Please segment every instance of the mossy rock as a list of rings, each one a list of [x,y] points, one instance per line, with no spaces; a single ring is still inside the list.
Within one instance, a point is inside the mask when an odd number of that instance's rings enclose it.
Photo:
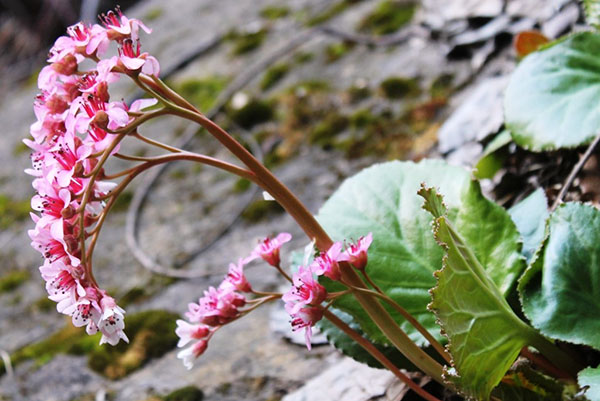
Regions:
[[[187,386],[176,390],[161,398],[165,401],[203,401],[204,397],[204,393],[198,388],[194,386]]]
[[[363,129],[375,122],[376,118],[371,112],[370,110],[366,109],[359,109],[353,113],[350,117],[349,122],[350,120],[350,126],[356,129]]]
[[[29,199],[25,200],[15,200],[7,195],[1,194],[0,197],[0,229],[6,229],[16,222],[27,219],[31,210],[30,201]]]
[[[284,210],[277,202],[273,201],[267,201],[262,199],[253,202],[243,211],[241,217],[249,222],[257,222],[262,220],[270,216],[280,214],[284,212]]]
[[[263,76],[260,86],[263,91],[271,88],[277,84],[280,80],[286,76],[290,69],[289,65],[285,63],[280,63],[273,66],[266,71]]]
[[[119,194],[112,207],[111,211],[116,212],[122,212],[127,211],[131,202],[133,198],[133,191],[131,190],[125,190]]]
[[[10,292],[16,289],[30,278],[30,273],[26,270],[12,270],[0,276],[0,294]]]
[[[352,43],[346,42],[339,42],[328,45],[325,49],[325,57],[327,63],[332,63],[340,59],[346,55],[354,46]]]
[[[380,87],[383,96],[389,99],[398,99],[406,97],[414,97],[419,95],[421,91],[418,80],[413,78],[395,77],[390,77],[381,82]]]
[[[353,85],[348,88],[346,92],[347,100],[352,104],[361,102],[361,101],[366,99],[371,96],[371,90],[368,85],[364,84],[365,85],[360,85],[356,84],[358,85]]]
[[[174,86],[181,95],[192,103],[202,111],[205,112],[211,108],[218,96],[228,83],[229,79],[223,76],[216,75],[202,78],[185,80],[179,83],[174,84]]]
[[[299,51],[294,55],[294,59],[295,63],[300,64],[304,64],[309,62],[313,60],[314,58],[314,53],[309,52],[305,51]]]
[[[240,178],[238,179],[237,179],[233,186],[233,192],[236,193],[242,193],[246,191],[252,186],[252,182],[249,180],[244,178]]]
[[[362,0],[343,0],[333,3],[323,11],[316,15],[310,18],[307,22],[307,26],[313,26],[321,24],[328,21],[334,17],[338,15],[344,11],[350,6],[361,1]]]
[[[260,16],[270,20],[276,20],[288,16],[290,13],[290,8],[283,6],[266,6],[260,10]]]
[[[380,35],[389,34],[393,33],[411,21],[417,8],[417,3],[408,1],[384,0],[379,3],[372,12],[362,19],[358,26],[359,31]]]
[[[160,357],[175,347],[178,341],[175,331],[176,325],[175,321],[180,317],[176,314],[162,310],[151,310],[125,316],[125,331],[130,340],[130,344],[120,342],[116,347],[107,346],[97,347],[89,353],[88,365],[95,371],[102,374],[111,379],[118,379],[138,369],[150,360]]]
[[[273,103],[257,99],[250,99],[247,103],[238,109],[228,108],[228,113],[233,120],[242,127],[246,129],[249,129],[258,124],[271,120],[274,116]]]
[[[261,29],[256,31],[240,33],[240,32],[234,30],[230,32],[225,38],[229,40],[233,43],[232,54],[235,55],[240,55],[248,53],[255,50],[260,47],[266,38],[269,31],[265,29]]]
[[[349,119],[345,116],[334,112],[329,114],[315,126],[309,135],[309,142],[312,144],[316,144],[325,147],[330,146],[334,137],[348,127],[349,123]]]
[[[453,89],[454,80],[454,76],[451,74],[442,74],[433,81],[430,86],[429,91],[431,98],[447,98],[451,93]]]

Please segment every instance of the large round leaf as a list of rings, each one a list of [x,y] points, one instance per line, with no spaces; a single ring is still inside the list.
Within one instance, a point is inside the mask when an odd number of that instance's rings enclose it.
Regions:
[[[552,338],[579,344],[586,344],[600,350],[600,211],[594,207],[577,203],[568,203],[561,206],[551,215],[548,228],[549,233],[533,264],[527,270],[520,281],[519,287],[524,311],[534,327],[538,328],[542,333]]]
[[[431,230],[432,217],[422,209],[423,201],[417,194],[422,182],[439,188],[448,206],[450,219],[461,231],[494,282],[505,296],[525,266],[520,253],[519,236],[514,224],[505,210],[482,196],[478,185],[464,168],[450,166],[440,161],[427,160],[417,164],[410,162],[391,162],[373,166],[346,180],[334,195],[328,200],[319,213],[318,219],[333,239],[341,241],[355,239],[372,231],[374,240],[369,252],[368,273],[383,291],[416,317],[438,340],[443,341],[433,314],[426,309],[431,298],[428,290],[436,284],[432,273],[441,268],[443,251],[434,240]],[[371,321],[356,300],[350,294],[336,300],[335,306],[353,316],[367,335],[376,342],[388,343],[385,337]],[[398,314],[390,309],[394,317],[413,340],[420,344],[426,343],[421,335]],[[329,292],[343,289],[340,285],[329,280],[323,280]]]
[[[521,62],[511,78],[505,97],[505,114],[506,124],[516,143],[525,148],[536,151],[579,146],[591,141],[600,128],[600,35],[592,32],[583,32],[570,36],[528,56]]]

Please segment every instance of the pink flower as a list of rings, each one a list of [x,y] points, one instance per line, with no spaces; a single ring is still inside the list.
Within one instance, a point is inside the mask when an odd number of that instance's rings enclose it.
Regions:
[[[121,339],[128,343],[129,341],[127,337],[123,331],[124,327],[124,315],[125,311],[117,305],[115,299],[105,294],[100,301],[100,305],[103,313],[97,323],[98,328],[102,334],[100,345],[107,343],[115,346],[119,341]]]
[[[221,288],[217,289],[210,287],[204,292],[204,296],[200,298],[198,304],[192,303],[188,304],[188,312],[185,314],[192,323],[202,323],[209,326],[219,326],[228,323],[238,317],[240,313],[238,308],[243,307],[246,303],[246,298],[232,289],[234,288]]]
[[[336,242],[331,246],[327,252],[321,252],[319,256],[315,258],[311,265],[313,272],[318,275],[324,275],[329,278],[336,281],[340,280],[341,276],[340,268],[338,262],[342,247],[342,242]]]
[[[209,327],[201,324],[191,324],[184,320],[180,319],[176,321],[177,327],[175,331],[177,336],[180,337],[177,347],[182,347],[188,344],[190,341],[204,339],[209,335],[210,331]]]
[[[268,238],[264,238],[254,250],[248,260],[252,260],[260,257],[272,266],[279,267],[280,263],[280,249],[281,245],[285,243],[290,241],[292,237],[290,233],[283,232],[278,235],[273,239]]]
[[[251,287],[244,274],[243,270],[246,260],[240,257],[237,264],[230,263],[229,267],[229,271],[225,279],[220,286],[220,288],[232,288],[239,291],[244,292],[250,292],[252,291]]]
[[[285,303],[285,308],[292,316],[302,308],[307,305],[318,306],[324,301],[327,295],[327,292],[323,286],[319,284],[310,268],[300,266],[298,272],[293,275],[292,280],[293,281],[292,286],[282,297],[282,299]]]
[[[194,360],[204,353],[206,349],[208,344],[208,340],[200,340],[191,346],[181,351],[177,354],[177,358],[182,359],[183,364],[188,370],[192,368]]]
[[[138,34],[140,26],[147,34],[153,32],[148,28],[139,20],[135,19],[130,19],[123,15],[119,8],[117,8],[116,12],[110,11],[99,16],[107,30],[107,39],[119,41],[129,38],[134,41],[137,41],[139,36]]]
[[[367,251],[372,242],[372,233],[370,233],[365,236],[361,236],[355,244],[350,244],[348,247],[343,253],[339,259],[341,261],[346,261],[352,264],[355,268],[360,270],[364,269],[367,264]]]
[[[304,307],[297,311],[292,317],[291,324],[294,331],[305,327],[305,339],[308,350],[311,350],[312,327],[320,320],[322,320],[323,312],[320,308],[316,307]]]

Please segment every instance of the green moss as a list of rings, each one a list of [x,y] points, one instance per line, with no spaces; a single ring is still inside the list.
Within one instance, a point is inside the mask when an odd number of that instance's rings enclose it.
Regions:
[[[180,180],[184,179],[187,175],[187,171],[183,168],[178,168],[176,169],[172,169],[170,173],[169,174],[170,178],[174,180]]]
[[[420,87],[418,82],[416,79],[400,77],[390,77],[385,80],[380,84],[380,88],[382,93],[386,98],[393,99],[397,99],[410,96],[415,96],[419,95],[420,91]]]
[[[327,63],[332,63],[338,60],[347,54],[354,46],[352,44],[345,42],[339,42],[328,45],[325,49],[325,55]]]
[[[266,71],[263,76],[260,86],[262,90],[267,90],[271,88],[285,76],[289,72],[290,68],[288,64],[280,63],[273,66]]]
[[[307,94],[311,93],[328,91],[331,89],[330,85],[327,81],[315,79],[307,80],[299,82],[287,88],[287,92],[294,94],[300,91],[306,92]]]
[[[242,178],[238,178],[240,179],[237,179],[235,183],[234,182],[233,191],[235,193],[242,193],[248,190],[251,186],[251,181],[247,179]]]
[[[29,199],[25,200],[15,200],[8,196],[9,195],[0,194],[0,229],[5,229],[9,227],[15,222],[24,220],[28,217],[31,210]]]
[[[233,44],[232,53],[234,55],[240,55],[248,53],[260,47],[264,41],[267,35],[268,31],[265,29],[261,29],[254,32],[250,32],[242,33],[234,30],[230,32],[226,37]]]
[[[358,26],[359,31],[380,35],[393,33],[412,20],[417,6],[417,3],[412,2],[392,0],[384,0],[379,3],[371,13],[362,19]]]
[[[194,386],[187,386],[176,390],[163,397],[163,401],[201,401],[204,399],[204,395],[201,390]]]
[[[161,16],[162,16],[164,12],[163,8],[159,7],[156,7],[149,10],[148,11],[145,15],[143,19],[145,21],[151,21],[155,20]]]
[[[49,297],[41,297],[32,303],[29,308],[30,311],[34,311],[47,312],[52,310],[56,307],[56,303],[48,298]]]
[[[432,98],[444,98],[448,97],[451,93],[453,88],[454,76],[451,74],[443,74],[435,79],[430,85],[429,92]]]
[[[353,128],[358,129],[363,129],[375,122],[376,118],[371,112],[370,110],[366,109],[361,109],[354,112],[350,117],[350,124]]]
[[[160,357],[175,347],[178,339],[175,333],[177,315],[163,310],[151,310],[125,316],[125,331],[130,340],[130,344],[120,343],[114,347],[96,347],[90,350],[88,364],[92,369],[111,379],[121,378],[138,369],[151,359]]]
[[[347,89],[347,96],[350,103],[357,103],[367,98],[371,95],[371,90],[368,85],[353,85]]]
[[[119,305],[124,308],[133,303],[139,302],[145,299],[149,296],[148,291],[146,291],[145,287],[133,287],[126,292],[123,296],[119,297]]]
[[[272,20],[274,20],[288,16],[290,12],[289,8],[284,6],[266,6],[261,9],[260,13],[261,17]]]
[[[0,294],[10,292],[17,288],[30,278],[30,273],[26,270],[12,270],[1,276],[0,277]]]
[[[249,205],[244,211],[241,216],[244,219],[250,222],[257,222],[264,219],[269,216],[280,214],[284,212],[284,210],[277,202],[273,201],[257,200]]]
[[[161,310],[151,310],[133,314],[128,314],[125,318],[125,331],[130,340],[130,345],[120,341],[118,346],[99,345],[100,333],[89,337],[83,328],[77,328],[68,323],[66,327],[40,342],[28,345],[16,351],[10,358],[14,366],[26,360],[33,360],[39,365],[47,362],[59,353],[67,353],[77,355],[88,355],[88,365],[94,370],[112,379],[120,378],[139,368],[151,359],[160,357],[175,347],[178,339],[175,333],[177,314]],[[0,363],[0,372],[4,374],[4,366]]]
[[[124,190],[124,191],[120,193],[112,207],[111,211],[118,212],[122,212],[127,210],[133,198],[133,191],[129,190]]]
[[[26,144],[21,141],[14,145],[13,152],[12,152],[14,156],[18,156],[22,154],[30,152],[31,150]]]
[[[313,128],[309,135],[309,142],[312,144],[316,144],[325,147],[332,145],[332,140],[335,136],[348,127],[349,121],[347,117],[335,112],[329,114]]]
[[[212,106],[220,93],[229,82],[228,78],[221,76],[211,76],[203,78],[186,80],[174,85],[177,92],[196,106],[202,111],[208,111]]]
[[[298,64],[304,64],[309,62],[313,60],[314,58],[314,54],[310,52],[300,51],[301,52],[297,52],[294,56],[294,61]]]
[[[271,120],[274,116],[273,105],[269,102],[254,98],[249,100],[247,103],[238,109],[234,109],[230,106],[228,111],[232,119],[238,124],[244,128],[249,129],[255,125],[261,123]]]
[[[53,358],[57,353],[66,353],[72,346],[83,338],[86,334],[81,328],[77,328],[69,324],[68,326],[45,339],[39,342],[28,345],[14,352],[11,356],[11,360],[13,367],[26,360],[33,360],[38,365],[44,364]],[[0,363],[0,373],[5,373],[4,365]]]
[[[359,2],[361,0],[341,0],[331,5],[323,11],[309,19],[307,23],[308,26],[314,26],[325,22],[331,19],[346,10],[350,6],[355,3]]]

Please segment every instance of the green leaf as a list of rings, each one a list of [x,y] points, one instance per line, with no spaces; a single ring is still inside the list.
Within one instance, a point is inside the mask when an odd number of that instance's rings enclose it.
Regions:
[[[514,314],[498,287],[487,273],[473,250],[448,220],[446,213],[440,213],[439,207],[430,207],[439,203],[440,195],[433,189],[422,189],[419,193],[425,200],[424,208],[431,211],[434,217],[434,236],[445,251],[443,268],[435,273],[437,284],[431,291],[432,299],[429,307],[435,314],[448,340],[447,348],[452,356],[452,369],[445,368],[444,378],[455,384],[459,391],[469,398],[480,400],[488,400],[492,389],[499,383],[518,355],[521,349],[530,341],[532,330]]]
[[[441,268],[443,252],[434,240],[430,230],[431,216],[422,209],[422,200],[416,195],[422,182],[439,187],[446,195],[446,201],[452,221],[463,230],[469,244],[486,266],[492,278],[504,295],[509,292],[524,268],[524,261],[520,253],[519,235],[509,215],[504,209],[483,197],[478,185],[463,168],[450,166],[441,161],[426,160],[417,164],[410,162],[391,162],[373,166],[346,180],[319,212],[318,220],[333,239],[339,241],[351,239],[372,232],[374,240],[369,252],[368,274],[384,292],[408,311],[439,340],[443,341],[433,314],[426,309],[430,300],[429,289],[436,284],[432,273]],[[388,340],[372,322],[352,295],[345,295],[336,300],[335,306],[352,316],[371,340],[381,344],[389,344]],[[394,310],[388,309],[411,339],[421,345],[425,344],[424,338]],[[338,284],[323,277],[322,282],[330,292],[344,289]]]
[[[566,203],[557,208],[550,217],[548,225],[548,235],[535,260],[520,280],[519,289],[524,312],[534,326],[543,334],[552,338],[579,344],[585,344],[600,350],[600,211],[591,206],[575,203]]]
[[[600,24],[600,0],[583,0],[584,12],[585,12],[586,20],[589,24],[598,27]]]
[[[597,100],[600,96],[600,35],[590,32],[582,32],[569,36],[527,56],[519,65],[513,74],[506,91],[504,104],[506,125],[518,145],[534,151],[575,147],[591,142],[600,127],[600,109],[597,105]]]
[[[595,368],[588,368],[581,371],[578,375],[578,383],[582,388],[588,386],[585,395],[590,401],[600,401],[600,367]]]
[[[511,217],[515,223],[523,241],[523,248],[522,252],[529,263],[535,252],[540,246],[543,241],[545,232],[546,221],[549,215],[545,193],[542,189],[538,189],[526,198],[508,210]]]
[[[483,154],[475,166],[474,176],[478,179],[493,178],[496,173],[502,168],[505,157],[500,154],[499,150],[502,149],[512,141],[511,133],[506,130],[504,130],[491,140],[484,150]]]

